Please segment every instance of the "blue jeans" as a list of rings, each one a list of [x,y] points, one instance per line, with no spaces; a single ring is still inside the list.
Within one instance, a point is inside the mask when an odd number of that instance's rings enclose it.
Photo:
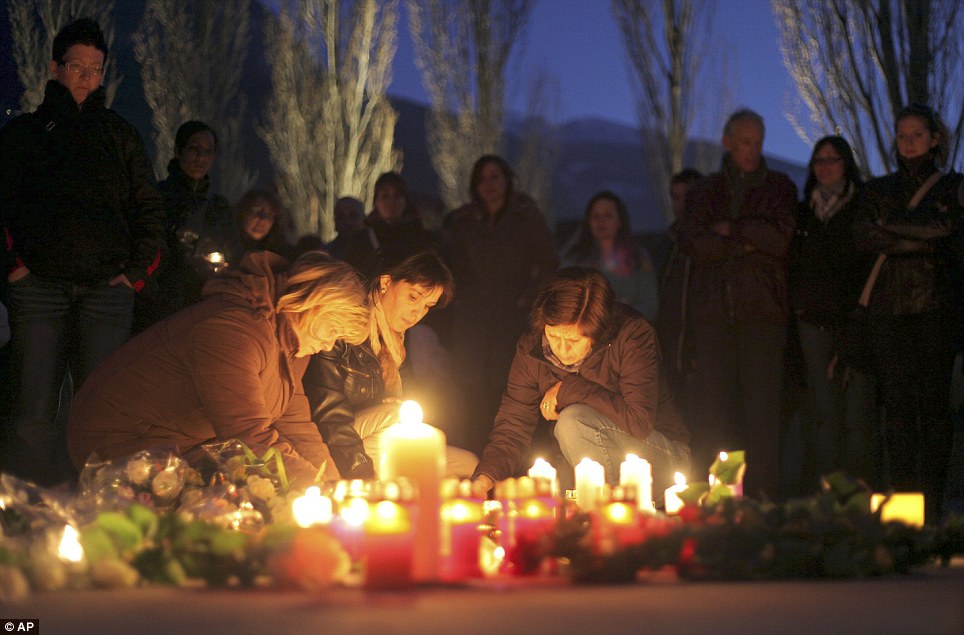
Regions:
[[[690,464],[690,450],[686,444],[670,440],[654,429],[646,439],[639,439],[619,429],[613,421],[593,408],[583,404],[573,404],[561,410],[553,432],[563,454],[571,466],[575,466],[584,458],[589,458],[599,463],[604,467],[606,482],[616,486],[619,481],[620,464],[624,461],[626,455],[632,453],[649,462],[652,467],[654,500],[658,500],[665,488],[674,483],[673,475],[675,471],[687,472]]]
[[[834,351],[833,335],[830,330],[799,320],[797,326],[804,361],[807,397],[810,411],[803,428],[805,483],[811,490],[819,487],[819,478],[840,468],[874,486],[878,484],[880,456],[876,399],[876,382],[872,376],[850,370],[840,363],[836,366],[833,379],[827,377],[827,368]]]
[[[35,473],[23,475],[40,481],[48,480],[55,458],[54,453],[65,446],[65,430],[57,425],[61,391],[69,371],[74,390],[78,390],[94,368],[126,341],[130,332],[135,291],[124,285],[79,286],[62,280],[44,279],[32,273],[9,285],[13,379],[17,388],[13,405],[12,419],[21,454],[29,453],[29,463]]]

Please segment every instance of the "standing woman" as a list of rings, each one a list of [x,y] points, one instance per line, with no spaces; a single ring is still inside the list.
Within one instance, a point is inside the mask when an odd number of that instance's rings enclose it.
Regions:
[[[900,110],[895,121],[897,172],[869,181],[860,200],[856,230],[858,247],[887,256],[871,294],[868,308],[872,317],[875,356],[881,384],[881,396],[886,413],[885,429],[891,486],[898,490],[920,491],[923,486],[928,524],[937,524],[940,519],[953,435],[949,404],[954,358],[960,343],[962,308],[954,280],[960,273],[962,254],[962,210],[956,194],[962,178],[958,173],[939,173],[948,156],[949,138],[947,129],[935,111],[925,105],[913,104]],[[910,204],[915,196],[920,199],[916,206]]]
[[[875,382],[871,376],[836,363],[837,350],[848,313],[855,306],[874,259],[871,254],[857,252],[853,228],[862,182],[851,147],[841,136],[826,136],[816,143],[810,161],[804,196],[796,211],[796,232],[790,255],[789,276],[789,299],[802,352],[809,412],[803,426],[803,487],[810,491],[819,484],[819,477],[840,469],[876,485],[879,470]]]
[[[657,277],[648,253],[637,246],[632,231],[626,206],[618,196],[610,191],[602,191],[593,196],[590,200],[581,223],[577,240],[565,254],[564,264],[594,267],[601,271],[610,283],[618,301],[630,305],[652,322],[656,320],[658,308],[658,290]]]
[[[236,217],[241,236],[241,245],[244,253],[259,251],[270,251],[287,257],[291,250],[286,228],[287,220],[284,208],[278,196],[271,191],[264,189],[252,189],[245,193],[236,205]]]
[[[472,169],[469,192],[471,200],[446,218],[445,239],[449,262],[460,293],[452,308],[452,342],[453,364],[461,385],[472,450],[480,452],[499,403],[517,339],[526,329],[527,313],[538,290],[558,267],[554,238],[532,197],[514,190],[514,174],[504,159],[494,155],[484,155],[477,160]]]

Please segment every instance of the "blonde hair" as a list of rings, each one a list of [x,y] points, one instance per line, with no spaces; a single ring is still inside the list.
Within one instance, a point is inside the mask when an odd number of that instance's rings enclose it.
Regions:
[[[368,303],[366,286],[361,275],[347,263],[334,260],[324,251],[309,251],[298,258],[292,266],[280,297],[276,304],[277,313],[288,313],[288,319],[300,324],[309,317],[324,320],[339,333],[339,338],[351,344],[361,344],[368,338],[370,330],[371,310]]]

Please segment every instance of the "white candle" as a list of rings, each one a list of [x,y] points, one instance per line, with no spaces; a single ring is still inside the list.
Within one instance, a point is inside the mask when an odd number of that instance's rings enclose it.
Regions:
[[[540,458],[536,458],[533,465],[528,471],[528,476],[533,479],[545,479],[551,484],[551,491],[554,495],[558,490],[557,471],[547,460]]]
[[[379,479],[386,480],[406,477],[418,487],[418,512],[416,520],[413,565],[413,578],[417,581],[435,581],[439,578],[441,482],[444,474],[446,438],[443,432],[423,422],[421,408],[412,400],[402,404],[400,411],[400,422],[388,428],[382,435]]]
[[[684,505],[678,495],[687,488],[685,476],[681,472],[676,472],[674,477],[677,484],[670,487],[665,490],[665,514],[677,514],[682,507]]]
[[[652,471],[650,463],[634,454],[627,454],[626,459],[620,466],[620,486],[634,486],[636,490],[637,509],[649,511],[653,509],[652,492]]]
[[[588,458],[583,458],[575,468],[576,502],[581,510],[588,511],[594,509],[601,490],[605,482],[604,469],[602,465]]]
[[[70,525],[66,525],[58,548],[58,556],[63,560],[68,562],[77,563],[82,561],[84,557],[84,551],[79,541],[79,535],[76,529]]]
[[[307,527],[318,524],[328,524],[332,518],[332,503],[330,498],[321,495],[319,487],[313,486],[307,489],[304,495],[295,499],[292,504],[292,513],[297,524],[301,527]]]

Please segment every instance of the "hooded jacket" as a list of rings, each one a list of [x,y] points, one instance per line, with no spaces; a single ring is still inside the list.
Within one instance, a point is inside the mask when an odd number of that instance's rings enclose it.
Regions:
[[[204,289],[204,300],[162,321],[131,340],[96,369],[77,394],[68,422],[68,445],[73,462],[80,468],[93,451],[101,458],[119,458],[150,447],[175,446],[186,455],[204,443],[240,439],[260,456],[270,448],[277,448],[283,456],[287,470],[304,482],[310,482],[324,463],[327,478],[337,478],[337,472],[316,426],[311,422],[301,380],[309,358],[296,358],[298,339],[285,319],[274,311],[285,261],[275,254],[265,252],[248,255],[238,268],[212,280]]]
[[[557,382],[562,382],[557,395],[557,411],[576,403],[590,406],[613,421],[622,431],[639,439],[645,439],[655,429],[672,441],[688,443],[689,433],[682,420],[659,367],[660,359],[654,329],[641,315],[626,305],[616,304],[618,330],[610,341],[595,343],[576,373],[571,373],[554,366],[543,354],[541,332],[530,332],[519,339],[506,388],[489,441],[475,474],[484,474],[497,481],[513,476],[527,459],[536,427],[542,419],[539,409],[543,395]]]
[[[23,265],[39,276],[86,285],[101,284],[123,272],[138,292],[158,269],[165,248],[163,203],[139,135],[133,127],[112,110],[105,108],[105,88],[97,88],[79,107],[66,87],[51,79],[46,86],[44,100],[36,112],[19,116],[0,131],[0,225],[5,231],[5,243],[0,246],[5,276]]]

